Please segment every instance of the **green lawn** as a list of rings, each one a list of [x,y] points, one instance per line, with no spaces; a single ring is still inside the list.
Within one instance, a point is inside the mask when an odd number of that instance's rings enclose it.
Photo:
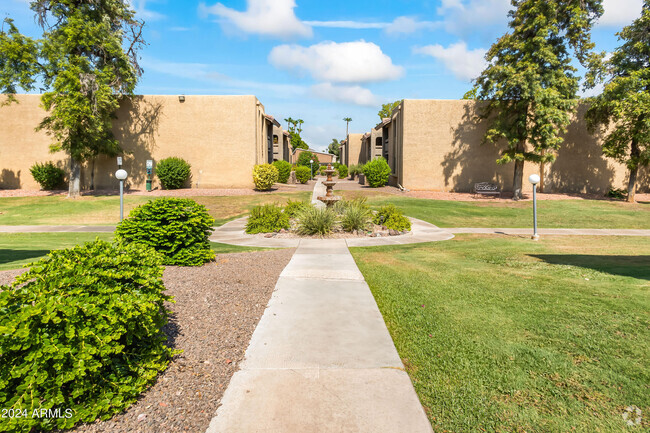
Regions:
[[[622,413],[628,405],[635,405],[643,411],[645,429],[650,425],[650,242],[640,237],[545,237],[538,243],[525,238],[463,235],[451,241],[398,247],[354,248],[352,252],[372,291],[435,431],[472,432],[630,432],[623,422]]]
[[[68,248],[86,242],[92,241],[97,238],[111,242],[113,238],[113,233],[0,233],[0,271],[20,268],[24,265],[38,260],[46,255],[50,250]],[[243,247],[213,242],[211,244],[213,251],[220,254],[266,250],[265,248]]]
[[[368,203],[375,207],[388,203],[392,203],[401,208],[406,215],[424,220],[440,227],[511,228],[523,228],[532,226],[532,202],[491,202],[487,199],[480,202],[468,202],[418,199],[386,194],[361,193],[356,191],[340,191],[336,193],[350,198],[364,194],[368,194]],[[632,204],[600,200],[560,200],[556,201],[538,201],[539,228],[599,228],[650,229],[650,203],[642,203]]]
[[[110,225],[119,223],[119,197],[115,196],[83,197],[73,200],[62,196],[47,196],[45,197],[22,197],[0,198],[0,225]],[[222,197],[214,196],[188,197],[206,206],[219,225],[247,213],[251,207],[259,204],[276,202],[284,203],[290,198],[294,200],[305,200],[312,194],[308,192],[299,192],[295,193],[278,193],[259,195]],[[133,208],[146,202],[153,198],[144,196],[125,196],[125,216]]]

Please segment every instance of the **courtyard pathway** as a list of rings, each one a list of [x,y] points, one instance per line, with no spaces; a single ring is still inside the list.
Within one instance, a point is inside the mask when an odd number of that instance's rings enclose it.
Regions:
[[[301,240],[293,257],[280,276],[271,300],[253,335],[240,369],[234,376],[206,433],[291,432],[432,432],[431,427],[396,350],[369,288],[354,261],[344,240],[311,240]]]

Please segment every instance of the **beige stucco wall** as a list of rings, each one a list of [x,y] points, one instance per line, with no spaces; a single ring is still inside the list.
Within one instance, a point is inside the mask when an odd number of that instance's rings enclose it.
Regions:
[[[491,181],[500,184],[505,191],[512,191],[513,164],[499,165],[495,163],[499,155],[499,148],[491,144],[480,144],[486,129],[485,123],[477,123],[473,120],[477,106],[475,102],[462,100],[407,100],[393,113],[393,120],[388,128],[390,137],[395,137],[395,142],[391,144],[391,153],[396,152],[396,178],[404,187],[415,190],[470,191],[476,182]],[[545,192],[592,193],[606,193],[611,186],[624,188],[628,179],[626,167],[602,155],[599,141],[587,131],[583,118],[585,107],[581,106],[575,120],[571,123],[565,136],[564,144],[558,153],[556,162],[545,166]],[[526,179],[531,173],[539,173],[540,166],[526,162],[524,175]],[[640,191],[648,191],[648,174],[646,169],[641,175]],[[531,188],[527,181],[523,187]]]
[[[334,161],[334,155],[324,153],[306,149],[296,149],[292,154],[291,163],[293,164],[297,163],[301,153],[308,151],[312,153],[318,159],[314,163],[322,164],[331,163]]]
[[[144,189],[146,176],[145,163],[147,159],[158,160],[172,156],[182,157],[192,165],[191,187],[253,188],[251,173],[254,164],[266,162],[268,155],[267,141],[269,124],[264,118],[264,106],[253,96],[195,96],[189,95],[182,104],[177,96],[144,96],[125,101],[119,109],[113,130],[124,151],[124,167],[129,173],[128,186],[137,189]],[[64,154],[50,154],[47,149],[52,140],[42,132],[36,133],[34,129],[45,114],[40,107],[40,95],[17,95],[19,103],[0,107],[0,174],[0,188],[39,189],[29,173],[29,168],[34,162],[52,160],[62,165],[68,163]],[[95,185],[97,189],[112,189],[118,185],[113,174],[116,169],[115,158],[99,157],[95,167]],[[83,187],[89,187],[90,170],[85,166],[82,176]],[[154,187],[159,186],[154,175]]]
[[[359,160],[363,161],[362,150],[363,134],[348,134],[346,144],[347,166],[359,164]]]

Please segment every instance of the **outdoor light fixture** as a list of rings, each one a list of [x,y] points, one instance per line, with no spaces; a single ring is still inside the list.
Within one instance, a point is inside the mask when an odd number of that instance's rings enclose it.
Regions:
[[[181,103],[185,102],[185,95],[181,95],[177,98],[179,98],[179,102]]]
[[[310,178],[314,179],[313,178],[313,159],[310,159]]]
[[[532,174],[529,178],[529,182],[533,185],[533,203],[534,229],[534,233],[532,237],[533,240],[539,240],[539,236],[537,232],[537,202],[536,195],[537,185],[540,181],[540,176],[536,174]]]
[[[127,178],[128,174],[125,169],[119,169],[115,172],[115,176],[120,182],[120,221],[124,220],[123,219],[123,188],[124,180]]]

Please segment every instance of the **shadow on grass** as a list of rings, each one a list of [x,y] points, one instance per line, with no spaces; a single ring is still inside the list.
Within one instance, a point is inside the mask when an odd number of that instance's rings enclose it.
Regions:
[[[4,249],[0,248],[0,265],[34,258],[38,258],[47,255],[51,250],[26,250]]]
[[[529,255],[551,264],[564,265],[568,265],[585,268],[589,268],[600,272],[640,279],[650,280],[650,255],[627,256],[621,255],[564,255],[544,254],[534,255]]]

